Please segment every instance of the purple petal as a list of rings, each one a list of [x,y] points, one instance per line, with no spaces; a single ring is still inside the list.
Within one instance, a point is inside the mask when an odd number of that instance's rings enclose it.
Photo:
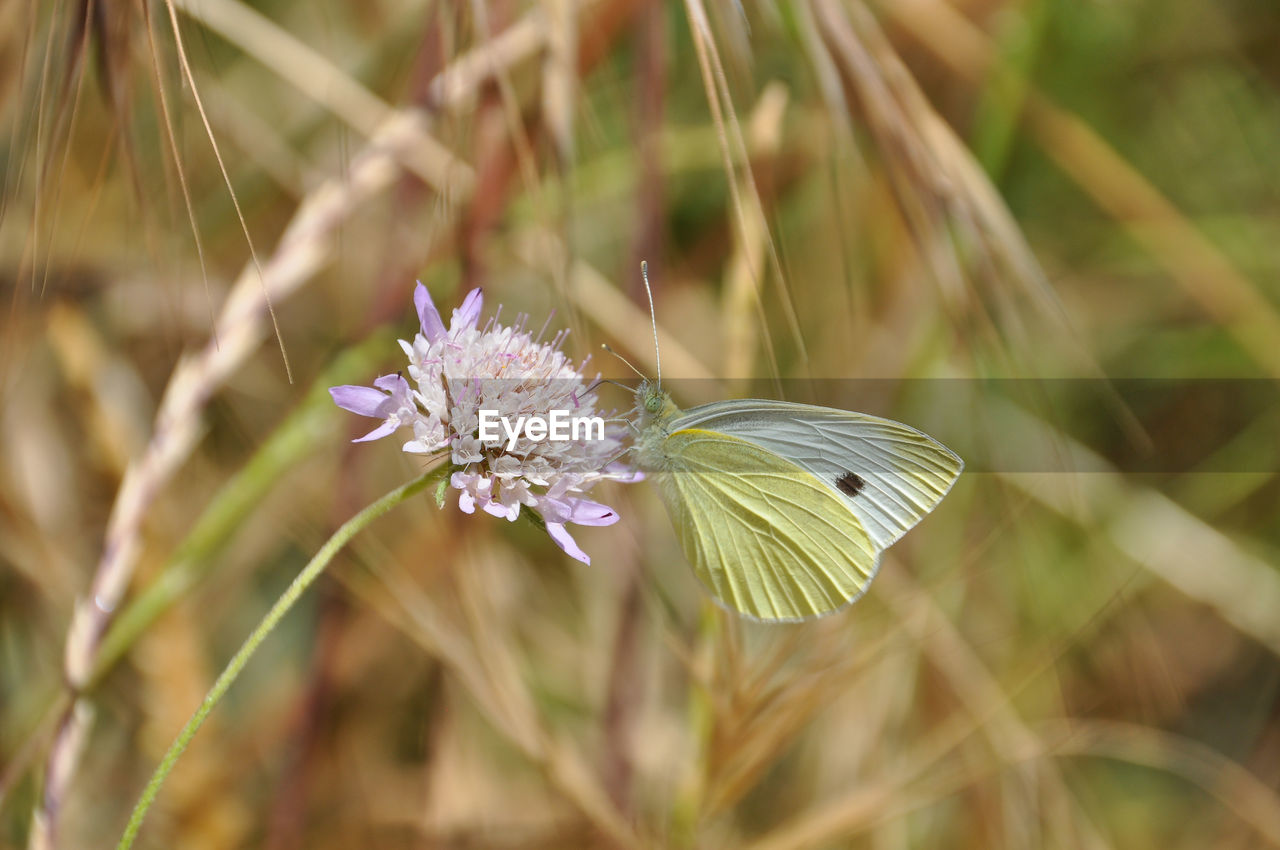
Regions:
[[[468,294],[460,308],[454,311],[450,330],[455,332],[464,327],[474,328],[481,312],[483,301],[481,288],[475,288]]]
[[[403,376],[397,373],[393,373],[377,378],[374,382],[374,386],[385,391],[392,393],[393,396],[403,396],[407,398],[409,386]]]
[[[379,439],[393,433],[400,427],[400,423],[387,420],[372,431],[362,437],[352,440],[352,442],[364,442]]]
[[[447,334],[442,320],[425,286],[418,281],[414,296],[414,301],[420,321],[420,326],[423,334],[429,342],[434,342]]]
[[[519,505],[514,506],[516,511],[513,516],[510,508],[505,506],[498,501],[490,501],[484,505],[483,510],[493,516],[513,521],[518,517],[519,511]]]
[[[330,388],[330,392],[335,404],[344,409],[365,416],[381,416],[386,415],[380,411],[389,398],[384,392],[367,386],[359,386],[345,385]]]
[[[545,494],[538,498],[536,509],[546,523],[564,523],[570,521],[573,506],[570,500],[562,497],[556,497]]]
[[[578,499],[573,502],[570,515],[567,521],[580,525],[597,526],[604,526],[616,523],[619,517],[613,509],[607,506],[584,499]]]
[[[567,554],[585,564],[590,564],[590,557],[580,549],[573,538],[566,530],[563,524],[552,522],[545,522],[546,528],[553,541]]]

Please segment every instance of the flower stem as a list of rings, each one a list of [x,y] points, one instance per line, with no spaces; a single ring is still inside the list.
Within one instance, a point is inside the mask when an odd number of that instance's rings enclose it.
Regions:
[[[201,704],[168,749],[139,798],[116,850],[128,850],[133,844],[148,810],[154,802],[162,784],[208,715],[229,689],[259,646],[306,590],[324,570],[337,552],[362,529],[397,505],[425,489],[449,472],[449,463],[441,463],[416,479],[393,490],[368,506],[341,526],[326,542],[278,599],[224,669]]]

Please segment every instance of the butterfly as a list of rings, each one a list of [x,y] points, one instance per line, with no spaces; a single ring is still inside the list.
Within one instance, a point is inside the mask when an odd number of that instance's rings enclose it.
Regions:
[[[753,399],[720,401],[681,411],[661,387],[660,362],[657,382],[643,381],[635,393],[639,418],[634,449],[638,465],[655,480],[684,552],[700,580],[719,603],[752,619],[775,622],[808,620],[838,611],[863,596],[878,569],[882,553],[938,505],[963,471],[963,460],[944,445],[908,425],[856,412],[788,402]]]

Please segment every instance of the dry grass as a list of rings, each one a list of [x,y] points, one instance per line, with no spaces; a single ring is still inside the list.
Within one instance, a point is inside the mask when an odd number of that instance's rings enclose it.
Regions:
[[[1280,365],[1274,206],[1280,73],[1262,45],[1280,37],[1280,15],[1244,4],[1147,0],[1095,10],[1043,0],[653,4],[638,0],[266,5],[220,0],[143,5],[0,3],[0,276],[8,296],[0,350],[0,846],[82,847],[114,842],[149,771],[235,647],[303,562],[344,519],[415,470],[391,445],[349,445],[359,426],[327,403],[322,389],[400,367],[384,335],[407,333],[411,282],[420,277],[445,305],[479,284],[489,300],[572,328],[579,356],[607,342],[650,373],[655,365],[636,259],[652,262],[664,375],[685,404],[750,391],[863,409],[919,424],[965,453],[970,470],[935,514],[892,551],[868,599],[824,621],[774,628],[737,620],[709,603],[686,566],[656,496],[642,485],[608,493],[624,522],[581,536],[595,563],[583,568],[532,531],[414,501],[360,536],[254,661],[173,774],[141,836],[154,847],[1246,847],[1280,844],[1280,655],[1275,414],[1149,405],[1114,378],[1276,378]],[[982,380],[1073,378],[1081,384],[1023,383],[994,400]],[[1204,440],[1161,466],[1146,455]]]

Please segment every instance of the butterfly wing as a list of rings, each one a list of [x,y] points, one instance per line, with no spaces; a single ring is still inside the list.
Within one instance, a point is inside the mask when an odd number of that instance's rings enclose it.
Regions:
[[[685,554],[706,587],[723,604],[749,616],[768,621],[801,620],[833,612],[862,595],[878,567],[878,550],[857,516],[837,497],[837,491],[806,469],[775,452],[735,436],[707,429],[685,428],[671,433],[664,441],[664,468],[657,476],[663,498],[680,537]]]
[[[850,411],[786,402],[748,399],[718,402],[689,409],[670,423],[673,435],[683,429],[707,430],[745,441],[790,461],[821,481],[859,521],[879,552],[887,548],[931,511],[949,491],[964,467],[961,458],[936,440],[902,423]]]

